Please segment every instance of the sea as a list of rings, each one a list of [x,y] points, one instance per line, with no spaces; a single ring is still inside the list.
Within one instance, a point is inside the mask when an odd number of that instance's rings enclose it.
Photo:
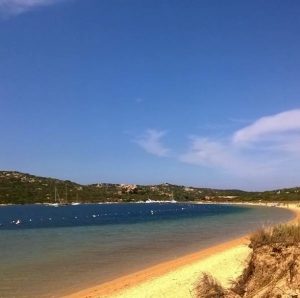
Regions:
[[[285,209],[272,207],[216,204],[168,203],[127,203],[120,204],[83,204],[76,206],[69,205],[57,207],[41,205],[5,206],[0,206],[0,298],[29,298],[58,297],[78,291],[148,267],[164,261],[171,260],[200,250],[221,242],[241,236],[263,226],[286,221],[292,218],[293,214]]]

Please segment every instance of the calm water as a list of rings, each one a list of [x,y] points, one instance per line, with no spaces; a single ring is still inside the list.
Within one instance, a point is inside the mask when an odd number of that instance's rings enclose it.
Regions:
[[[31,297],[59,297],[64,294],[79,290],[155,264],[161,261],[175,258],[225,240],[239,236],[266,224],[288,220],[293,215],[285,209],[220,205],[171,204],[104,204],[97,205],[66,206],[57,208],[38,205],[0,207],[0,297]]]

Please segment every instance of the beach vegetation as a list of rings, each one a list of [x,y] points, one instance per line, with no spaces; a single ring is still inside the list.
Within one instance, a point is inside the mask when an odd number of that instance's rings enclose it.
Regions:
[[[211,277],[207,278],[207,275],[204,274],[196,288],[197,298],[219,297],[230,298],[251,298],[255,297],[272,298],[300,297],[300,224],[294,225],[287,224],[285,225],[279,225],[272,228],[261,229],[254,233],[250,238],[250,246],[252,250],[249,260],[242,274],[237,280],[232,282],[232,286],[226,290],[219,285],[217,288],[222,296],[211,296],[205,294],[210,292],[210,286],[212,292],[215,290],[217,282]],[[200,291],[202,286],[205,291]]]
[[[195,290],[198,298],[221,298],[225,297],[225,291],[218,281],[211,275],[207,273],[203,273],[198,284],[197,285]]]
[[[275,246],[276,245],[286,245],[284,246],[299,245],[300,243],[300,227],[299,223],[295,225],[281,224],[276,226],[272,228],[264,228],[260,229],[254,233],[250,237],[250,247],[254,249],[267,245]]]

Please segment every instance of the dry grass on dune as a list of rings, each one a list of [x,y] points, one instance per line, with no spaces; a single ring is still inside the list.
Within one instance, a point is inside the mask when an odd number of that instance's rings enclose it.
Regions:
[[[269,229],[260,229],[250,237],[250,247],[254,249],[261,247],[265,245],[280,245],[280,244],[288,246],[294,245],[298,245],[300,242],[300,225],[299,224],[295,225],[279,225]]]
[[[225,297],[225,291],[221,285],[220,285],[216,279],[215,279],[210,275],[206,273],[203,273],[199,283],[196,287],[196,292],[198,293],[198,297],[212,298],[219,297],[221,298]]]
[[[250,246],[253,250],[248,264],[243,273],[238,280],[233,283],[231,289],[223,289],[213,277],[204,274],[196,288],[197,297],[200,298],[278,298],[300,298],[300,224],[296,225],[279,225],[271,229],[262,229],[253,234],[250,239],[251,241]]]

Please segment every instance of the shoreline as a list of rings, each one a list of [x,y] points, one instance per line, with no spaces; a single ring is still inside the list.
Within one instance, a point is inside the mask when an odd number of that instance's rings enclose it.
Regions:
[[[202,250],[170,261],[163,262],[139,271],[113,280],[90,288],[79,291],[79,292],[64,296],[66,298],[80,298],[87,297],[91,298],[98,297],[114,297],[115,294],[119,294],[124,291],[148,281],[165,275],[181,267],[190,265],[196,262],[205,260],[207,258],[212,257],[217,254],[241,245],[245,247],[248,242],[249,235],[240,237]]]
[[[81,298],[112,297],[126,298],[135,297],[175,297],[191,297],[195,284],[203,272],[212,273],[224,287],[229,286],[228,281],[236,278],[241,274],[247,259],[250,254],[251,250],[248,246],[250,233],[243,236],[230,240],[172,260],[163,262],[131,274],[126,275],[107,282],[66,295],[65,298]],[[265,203],[235,203],[242,205],[276,206],[278,208],[285,208],[294,213],[294,218],[286,222],[293,224],[300,220],[300,208],[291,203],[287,206],[277,205],[277,203],[263,204]]]
[[[178,201],[172,200],[174,201],[167,200],[163,201],[163,200],[159,201],[151,200],[149,201],[132,201],[128,202],[118,201],[89,202],[81,201],[67,202],[66,204],[69,205],[75,204],[75,205],[97,205],[108,204],[106,205],[113,204],[149,204],[147,203],[156,204],[165,204],[163,203],[170,204],[205,204],[238,205],[260,206],[264,206],[279,207],[283,204],[289,204],[293,205],[297,203],[294,201],[289,201],[285,202],[281,201],[276,201],[272,202],[266,201],[208,201]],[[54,200],[53,202],[45,202],[23,203],[0,203],[0,207],[13,206],[25,206],[40,205],[47,206],[52,204],[56,204]],[[61,203],[56,203],[59,205],[66,205]]]

